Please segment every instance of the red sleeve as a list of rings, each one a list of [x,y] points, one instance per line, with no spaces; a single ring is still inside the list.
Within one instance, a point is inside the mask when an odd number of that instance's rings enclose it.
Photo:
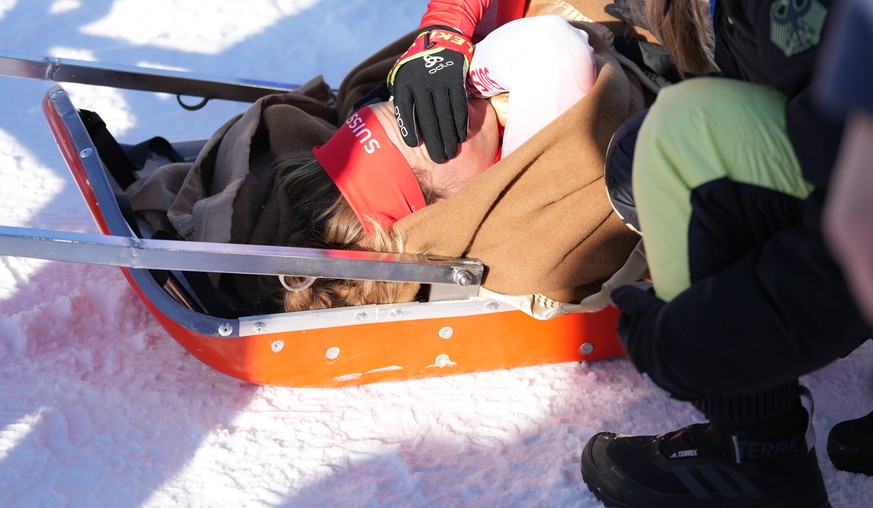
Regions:
[[[430,0],[427,11],[422,19],[419,29],[435,25],[439,25],[457,29],[467,37],[472,38],[475,28],[484,15],[492,0]]]

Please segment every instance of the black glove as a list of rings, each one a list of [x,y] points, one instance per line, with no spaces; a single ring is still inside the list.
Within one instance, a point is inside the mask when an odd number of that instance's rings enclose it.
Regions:
[[[464,35],[443,27],[429,27],[420,34],[412,45],[395,64],[388,77],[388,88],[393,96],[395,113],[404,141],[410,147],[419,146],[421,136],[425,142],[429,156],[435,163],[442,163],[455,157],[459,150],[458,145],[467,139],[468,108],[465,81],[473,51],[473,45]]]
[[[646,355],[642,354],[647,344],[654,340],[655,322],[658,312],[666,303],[656,297],[652,288],[645,289],[637,285],[626,285],[619,287],[612,291],[611,296],[612,302],[621,312],[617,326],[617,332],[622,346],[626,354],[640,372],[646,372],[648,367]]]
[[[627,356],[641,373],[647,373],[654,382],[667,391],[675,398],[682,400],[697,400],[701,395],[684,386],[676,377],[670,367],[670,358],[663,358],[665,351],[662,333],[662,320],[667,304],[656,296],[652,288],[645,288],[635,285],[627,285],[614,289],[611,294],[612,302],[621,312],[617,327],[620,342]]]

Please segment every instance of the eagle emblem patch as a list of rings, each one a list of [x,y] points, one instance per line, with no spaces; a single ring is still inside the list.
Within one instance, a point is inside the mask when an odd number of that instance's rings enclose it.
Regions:
[[[770,40],[788,57],[801,53],[819,44],[821,37],[821,33],[828,11],[816,0],[776,0],[771,4],[770,15]]]

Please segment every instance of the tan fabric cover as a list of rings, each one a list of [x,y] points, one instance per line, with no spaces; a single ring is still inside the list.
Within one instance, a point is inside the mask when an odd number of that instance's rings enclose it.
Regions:
[[[599,25],[581,24],[589,33],[598,64],[598,78],[591,93],[513,153],[488,170],[470,185],[448,200],[430,206],[398,222],[394,228],[406,237],[408,249],[448,256],[478,258],[489,268],[483,286],[498,293],[517,295],[542,293],[556,301],[577,301],[599,290],[601,284],[622,266],[638,239],[613,212],[607,196],[603,174],[606,150],[611,136],[623,121],[644,106],[642,93],[636,81],[628,77],[599,35]]]

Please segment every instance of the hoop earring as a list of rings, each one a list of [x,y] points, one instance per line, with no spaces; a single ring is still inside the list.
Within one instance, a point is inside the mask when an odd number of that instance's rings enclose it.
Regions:
[[[317,277],[306,277],[303,281],[298,284],[294,285],[289,285],[285,280],[286,276],[280,275],[278,277],[281,285],[288,291],[296,292],[304,290],[308,288],[313,284]]]

